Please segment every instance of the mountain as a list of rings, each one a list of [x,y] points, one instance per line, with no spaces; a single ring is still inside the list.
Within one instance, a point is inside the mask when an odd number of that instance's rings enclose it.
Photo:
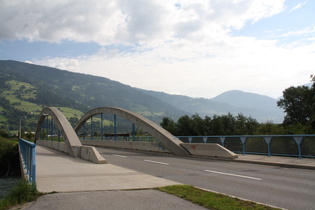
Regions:
[[[16,61],[0,61],[0,128],[8,126],[10,130],[17,129],[21,116],[26,116],[28,125],[33,128],[36,124],[37,116],[44,106],[50,106],[58,107],[70,120],[74,121],[76,120],[71,118],[80,118],[82,114],[91,109],[102,106],[112,106],[124,108],[140,114],[158,123],[165,117],[176,119],[181,116],[187,114],[187,115],[198,114],[203,117],[207,115],[211,116],[215,114],[220,115],[230,113],[235,114],[242,113],[246,116],[250,116],[256,119],[260,122],[271,120],[276,123],[282,122],[284,114],[276,105],[276,100],[269,97],[256,94],[239,91],[230,91],[223,93],[212,99],[198,98],[193,98],[185,96],[167,94],[167,93],[151,91],[134,88],[106,78],[66,71],[44,66],[35,65]]]
[[[276,106],[278,100],[267,96],[236,90],[232,90],[223,93],[217,96],[212,99],[214,101],[230,104],[233,104],[235,111],[240,111],[244,114],[250,115],[258,120],[267,120],[265,119],[271,120],[274,122],[282,122],[284,115],[283,110]]]
[[[229,112],[234,115],[241,113],[246,116],[250,116],[261,122],[271,121],[275,123],[279,123],[283,121],[284,113],[281,109],[277,107],[277,100],[273,98],[267,96],[235,90],[225,92],[211,99],[199,98],[191,98],[186,96],[176,95],[172,95],[161,92],[150,91],[146,91],[142,90],[152,96],[157,98],[174,106],[183,111],[188,112],[192,114],[197,113],[203,117],[207,115],[211,116],[215,114],[219,115],[223,114],[227,114]]]
[[[156,122],[160,122],[164,116],[169,116],[173,118],[186,114],[186,113],[178,109],[167,103],[148,95],[137,89],[105,78],[66,71],[48,67],[13,61],[0,61],[0,91],[1,95],[0,106],[0,122],[7,124],[18,122],[20,117],[24,115],[28,117],[36,119],[36,116],[32,117],[30,113],[36,115],[46,106],[62,107],[61,109],[69,112],[67,116],[80,118],[79,113],[84,113],[91,109],[102,106],[114,106],[124,108],[138,113]],[[76,113],[76,115],[71,115],[71,113]]]

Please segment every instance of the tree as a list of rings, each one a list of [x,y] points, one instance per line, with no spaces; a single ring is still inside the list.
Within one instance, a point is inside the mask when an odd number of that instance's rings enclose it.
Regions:
[[[307,87],[305,86],[294,87],[292,86],[288,88],[283,91],[283,99],[280,99],[277,103],[278,106],[284,109],[286,115],[283,122],[284,125],[296,124],[301,123],[299,124],[305,125],[309,123],[312,119],[314,115],[313,111],[314,109],[313,104],[315,103],[314,99],[314,95],[312,95],[313,90],[312,89],[314,89],[314,83],[311,89]]]
[[[161,124],[160,122],[161,127],[162,127],[166,130],[170,132],[171,134],[176,135],[177,135],[176,128],[176,124],[171,118],[167,117],[163,117]]]

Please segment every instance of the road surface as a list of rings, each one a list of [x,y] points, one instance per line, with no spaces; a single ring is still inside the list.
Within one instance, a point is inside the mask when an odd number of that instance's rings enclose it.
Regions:
[[[243,163],[228,161],[175,157],[170,155],[111,149],[97,147],[97,149],[106,160],[112,164],[155,176],[190,185],[250,200],[289,209],[315,209],[315,170],[298,169]]]

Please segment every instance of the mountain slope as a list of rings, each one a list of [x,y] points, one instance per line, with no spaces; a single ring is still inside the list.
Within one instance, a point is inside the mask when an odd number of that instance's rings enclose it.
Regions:
[[[96,107],[105,106],[115,106],[134,111],[147,117],[159,123],[163,116],[177,117],[185,113],[177,109],[171,105],[129,86],[105,78],[70,72],[53,68],[14,61],[0,61],[0,80],[1,84],[0,88],[2,101],[9,101],[12,109],[27,112],[31,110],[22,110],[24,105],[28,104],[34,108],[31,112],[36,112],[43,107],[48,106],[67,107],[84,112]],[[8,113],[4,114],[8,107],[1,103],[0,110],[0,119],[4,119],[10,117]],[[30,94],[26,96],[26,91]],[[28,113],[19,113],[23,115]]]
[[[144,91],[152,96],[157,98],[170,104],[184,111],[192,114],[197,113],[203,117],[206,115],[211,116],[215,114],[219,115],[224,114],[230,113],[234,115],[241,113],[246,116],[250,116],[254,118],[260,122],[265,122],[268,120],[278,123],[282,122],[284,115],[283,111],[277,107],[276,103],[276,99],[270,97],[252,93],[248,93],[240,91],[229,91],[221,94],[216,97],[211,99],[199,98],[191,98],[186,96],[176,95],[171,95],[164,93],[160,92],[148,91]]]
[[[13,125],[12,129],[17,129],[20,116],[27,116],[27,121],[31,127],[35,127],[38,113],[46,106],[53,106],[58,107],[65,112],[68,118],[74,117],[79,119],[82,114],[91,109],[96,107],[107,106],[112,106],[124,108],[138,113],[158,123],[165,117],[176,119],[181,116],[187,114],[187,115],[198,114],[202,117],[206,116],[219,115],[231,113],[235,115],[239,113],[255,118],[260,122],[271,120],[276,123],[282,122],[284,114],[283,111],[276,106],[276,100],[272,98],[252,93],[248,93],[240,91],[230,91],[223,93],[212,99],[198,98],[193,98],[185,96],[166,94],[167,93],[137,89],[106,78],[89,75],[70,72],[53,68],[14,61],[0,61],[0,128],[8,124],[9,126]]]

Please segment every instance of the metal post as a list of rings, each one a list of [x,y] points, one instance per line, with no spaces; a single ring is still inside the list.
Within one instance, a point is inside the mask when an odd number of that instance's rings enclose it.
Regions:
[[[192,143],[192,137],[188,137],[189,143]]]
[[[224,147],[225,137],[220,137],[220,141],[221,141],[223,147]]]
[[[243,147],[243,155],[247,154],[246,153],[245,146],[246,141],[246,137],[240,137]]]
[[[270,145],[272,138],[273,137],[264,137],[264,139],[267,144],[268,153],[268,157],[272,156],[271,155]]]
[[[117,122],[116,115],[114,115],[114,139],[116,142],[117,138],[117,130],[116,125],[117,127]]]
[[[93,140],[93,128],[92,124],[93,116],[91,116],[91,121],[90,128],[90,132],[91,140]]]
[[[58,128],[58,142],[60,142],[60,130]]]
[[[51,138],[53,142],[54,140],[54,131],[53,127],[54,129],[53,124],[54,126],[53,118],[51,118],[51,128],[50,133],[51,131]]]
[[[103,113],[101,113],[101,140],[103,140],[104,131],[103,124]]]
[[[301,151],[301,144],[304,138],[303,136],[294,136],[293,138],[295,141],[297,145],[298,149],[298,158],[302,158]]]
[[[208,143],[207,142],[208,137],[203,137],[203,138],[204,143]]]
[[[136,141],[135,133],[136,134],[135,128],[135,124],[133,123],[132,123],[132,129],[133,141]]]
[[[49,123],[49,119],[47,118],[49,118],[47,115],[46,120],[46,140],[50,140],[48,138],[48,129]]]
[[[85,122],[84,122],[82,127],[83,129],[83,140],[85,140]]]
[[[32,144],[32,162],[31,160],[32,164],[32,168],[31,166],[32,170],[31,172],[32,176],[32,185],[34,186],[36,183],[36,144]]]

